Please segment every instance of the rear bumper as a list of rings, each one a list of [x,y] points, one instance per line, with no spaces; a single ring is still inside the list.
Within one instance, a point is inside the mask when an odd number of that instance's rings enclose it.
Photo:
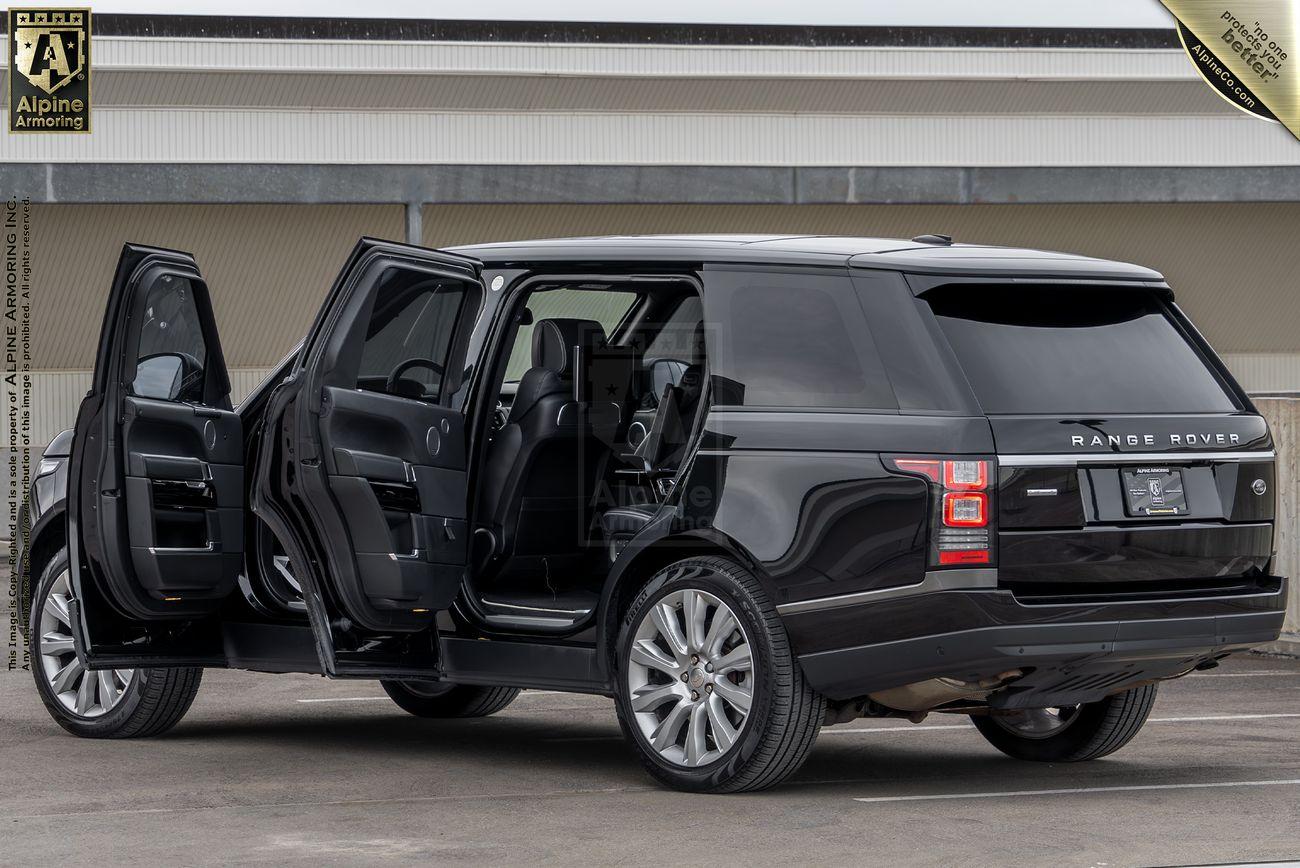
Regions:
[[[809,683],[831,699],[847,699],[936,677],[980,681],[1015,669],[1028,673],[988,699],[996,707],[1040,707],[1094,701],[1127,686],[1181,674],[1205,661],[1277,639],[1284,620],[1286,584],[1276,593],[1245,597],[1160,603],[1075,606],[1021,606],[1007,592],[940,592],[886,605],[852,607],[859,611],[851,618],[859,637],[897,635],[900,616],[907,624],[952,627],[856,645],[808,650],[800,649],[798,626],[791,632]],[[840,637],[850,632],[841,621]]]

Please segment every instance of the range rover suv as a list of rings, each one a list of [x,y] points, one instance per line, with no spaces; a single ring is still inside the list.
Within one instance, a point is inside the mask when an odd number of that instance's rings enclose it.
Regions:
[[[868,716],[966,715],[995,748],[1023,760],[1081,761],[1112,753],[1137,734],[1161,683],[1278,636],[1287,583],[1273,572],[1274,452],[1267,426],[1153,270],[1064,254],[954,244],[942,235],[899,241],[860,238],[727,236],[575,239],[497,244],[438,251],[367,239],[355,246],[302,344],[235,410],[208,290],[191,255],[131,244],[124,248],[108,297],[92,385],[72,430],[50,444],[25,512],[29,626],[37,688],[55,721],[80,737],[150,736],[184,715],[208,666],[377,680],[406,712],[434,718],[493,714],[528,687],[613,696],[623,732],[652,776],[686,791],[732,792],[772,787],[801,766],[822,726]]]

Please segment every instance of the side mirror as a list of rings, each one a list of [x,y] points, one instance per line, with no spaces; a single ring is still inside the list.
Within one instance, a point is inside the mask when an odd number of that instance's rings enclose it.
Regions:
[[[138,360],[136,368],[136,375],[131,386],[131,394],[138,397],[165,400],[179,400],[187,382],[187,360],[182,354],[161,353]]]

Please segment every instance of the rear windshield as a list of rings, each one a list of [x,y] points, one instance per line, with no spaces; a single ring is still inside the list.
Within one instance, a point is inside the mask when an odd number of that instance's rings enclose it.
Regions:
[[[984,412],[991,414],[1057,414],[1080,415],[1230,412],[1237,409],[1227,392],[1168,315],[1155,292],[1039,287],[963,287],[941,288],[925,296],[965,371]]]

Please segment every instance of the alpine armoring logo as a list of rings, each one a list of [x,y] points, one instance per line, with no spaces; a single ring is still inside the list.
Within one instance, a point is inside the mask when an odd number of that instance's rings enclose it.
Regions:
[[[90,132],[90,55],[91,13],[89,9],[10,9],[8,18],[9,51],[9,131],[23,133]]]

